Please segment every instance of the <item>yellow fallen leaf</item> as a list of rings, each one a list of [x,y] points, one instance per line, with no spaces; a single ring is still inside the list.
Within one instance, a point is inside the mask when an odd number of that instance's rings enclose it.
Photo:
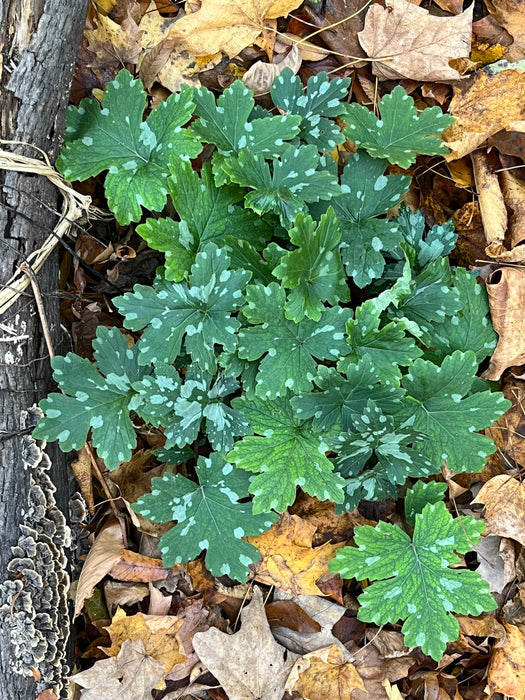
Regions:
[[[350,663],[345,661],[341,648],[335,645],[327,647],[306,654],[296,661],[285,686],[285,691],[291,693],[295,691],[301,695],[304,700],[348,700],[354,690],[365,690],[364,683],[355,667]]]
[[[497,21],[498,24],[502,27],[513,37],[514,41],[507,49],[507,53],[506,58],[512,62],[522,60],[525,56],[525,28],[523,0],[485,0],[485,4],[488,10]]]
[[[88,50],[96,54],[96,59],[92,62],[91,67],[108,69],[112,66],[118,68],[127,63],[136,64],[141,51],[140,36],[140,29],[130,15],[119,25],[104,14],[99,13],[96,17],[97,29],[85,30],[85,35],[88,40]]]
[[[318,595],[322,593],[315,583],[322,575],[330,573],[327,564],[335,555],[338,549],[343,546],[343,542],[333,545],[328,543],[312,549],[312,540],[316,527],[295,515],[290,515],[286,510],[277,522],[266,532],[259,536],[242,538],[257,547],[262,556],[262,561],[255,565],[256,580],[267,585],[273,585],[283,591],[296,595]]]
[[[112,643],[111,647],[103,649],[106,654],[113,657],[118,655],[125,640],[129,639],[135,642],[139,640],[143,642],[146,654],[163,665],[167,674],[175,665],[183,663],[186,659],[183,648],[180,643],[177,633],[183,623],[182,619],[175,616],[146,615],[141,612],[128,617],[123,609],[118,608],[112,620],[112,624],[106,628],[110,636]]]
[[[196,12],[189,14],[177,21],[174,31],[187,50],[196,57],[221,51],[232,57],[254,42],[263,30],[265,21],[287,16],[287,14],[301,5],[302,0],[202,0],[201,8]]]
[[[493,649],[488,671],[488,687],[491,693],[499,692],[518,700],[525,700],[525,636],[521,627],[510,624],[503,620],[503,624],[507,633],[507,638],[504,644]]]
[[[478,71],[472,85],[461,90],[456,90],[448,111],[457,119],[442,135],[446,145],[452,152],[445,156],[446,160],[454,160],[463,157],[476,149],[489,137],[504,129],[511,129],[512,123],[525,120],[525,102],[523,98],[525,87],[525,73],[514,70],[506,70],[489,77],[484,71]]]

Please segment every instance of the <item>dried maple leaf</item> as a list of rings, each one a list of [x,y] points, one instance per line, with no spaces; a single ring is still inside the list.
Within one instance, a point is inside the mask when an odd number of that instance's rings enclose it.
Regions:
[[[164,675],[164,669],[163,665],[146,654],[142,640],[133,641],[127,638],[123,643],[120,651],[117,656],[97,661],[90,669],[74,675],[71,679],[83,688],[82,695],[82,700],[145,700],[151,700],[153,690]]]
[[[316,548],[312,548],[312,540],[316,527],[298,517],[285,512],[281,515],[280,520],[261,536],[247,537],[243,538],[255,545],[262,555],[262,561],[254,565],[256,580],[268,585],[273,585],[281,590],[296,595],[306,594],[317,595],[321,592],[315,583],[324,574],[330,573],[327,567],[328,562],[334,558],[336,552],[344,543],[333,545],[328,543]]]
[[[373,73],[382,80],[410,78],[414,80],[429,81],[443,81],[456,80],[462,76],[448,64],[450,60],[469,56],[472,33],[473,4],[461,14],[450,17],[439,17],[430,15],[428,11],[405,0],[388,0],[386,9],[378,4],[373,4],[367,12],[364,29],[358,35],[359,41],[369,57],[377,60],[373,65]],[[376,62],[380,58],[390,59],[383,62]]]
[[[106,70],[113,67],[118,69],[125,64],[136,64],[141,51],[140,37],[141,33],[136,23],[129,14],[120,25],[100,12],[96,18],[97,28],[92,30],[86,30],[85,35],[89,42],[88,49],[96,54],[96,58],[91,64],[91,68],[102,68]]]
[[[177,23],[175,28],[177,36],[183,43],[185,48],[192,54],[196,56],[211,55],[221,51],[232,57],[254,42],[263,30],[265,21],[285,16],[300,5],[303,0],[202,0],[201,8],[196,12],[183,17]]]
[[[297,660],[288,678],[285,690],[291,693],[295,691],[310,700],[323,700],[327,698],[350,698],[354,690],[358,689],[365,690],[363,682],[354,665],[345,661],[342,651],[338,646],[333,645],[309,653]]]
[[[285,661],[285,649],[275,642],[267,622],[261,590],[254,587],[252,602],[241,611],[241,629],[231,636],[212,628],[205,632],[195,634],[193,638],[193,646],[200,659],[217,679],[230,700],[246,700],[250,698],[261,700],[281,700],[285,683],[296,656],[289,653]]]
[[[525,120],[525,104],[523,97],[525,86],[525,73],[513,70],[506,70],[491,76],[479,70],[471,86],[456,92],[448,110],[456,119],[455,123],[443,132],[442,136],[451,153],[445,156],[446,160],[458,159],[470,153],[480,146],[487,138],[504,129],[512,129],[511,124]]]
[[[183,649],[178,638],[178,631],[182,624],[182,620],[176,616],[169,616],[147,615],[139,613],[128,617],[123,609],[118,608],[113,618],[110,626],[106,628],[110,636],[112,643],[111,647],[104,649],[105,653],[113,657],[118,655],[126,639],[143,642],[145,652],[148,656],[162,664],[166,674],[176,665],[184,663],[186,659]]]

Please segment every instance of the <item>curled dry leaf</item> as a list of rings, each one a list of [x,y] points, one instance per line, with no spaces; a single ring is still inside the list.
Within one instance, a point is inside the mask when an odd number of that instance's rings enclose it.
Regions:
[[[115,518],[110,518],[97,536],[87,556],[79,578],[76,595],[74,617],[78,616],[86,599],[90,598],[96,585],[108,574],[116,562],[122,557],[125,547],[120,523]]]
[[[369,57],[376,60],[372,67],[374,73],[380,80],[401,79],[405,78],[424,81],[444,81],[457,80],[462,76],[449,65],[449,60],[468,57],[470,53],[472,26],[473,4],[461,14],[450,17],[439,17],[430,15],[428,11],[406,0],[389,0],[385,9],[378,3],[373,4],[367,12],[364,29],[358,34],[361,45]],[[380,58],[389,59],[377,62]]]
[[[133,605],[143,600],[149,595],[149,588],[145,583],[122,582],[118,581],[106,580],[104,583],[104,598],[110,615],[113,615],[118,606]]]
[[[297,660],[286,683],[285,690],[290,693],[297,692],[306,700],[324,700],[328,698],[336,700],[348,699],[353,696],[353,691],[357,689],[365,690],[364,684],[359,674],[353,664],[345,661],[342,651],[338,646],[333,645],[309,653]]]
[[[202,0],[200,9],[180,19],[176,25],[176,36],[183,43],[183,47],[195,56],[211,55],[221,51],[225,53],[231,58],[253,43],[262,32],[266,19],[275,19],[285,16],[300,5],[303,0]]]
[[[281,590],[296,595],[305,594],[316,595],[321,592],[315,583],[322,575],[329,572],[327,565],[334,557],[337,551],[344,543],[333,545],[328,543],[312,549],[312,540],[316,527],[295,515],[291,515],[286,511],[268,531],[258,536],[242,538],[257,547],[262,556],[262,562],[253,565],[256,580],[262,583],[275,586]]]
[[[475,182],[479,200],[479,204],[488,248],[486,250],[487,254],[492,256],[491,251],[497,247],[501,249],[507,228],[507,213],[497,174],[492,171],[486,152],[478,151],[471,154]]]
[[[487,535],[480,540],[475,549],[478,555],[479,566],[476,570],[489,584],[490,592],[497,595],[502,593],[506,585],[515,579],[516,575],[514,544],[512,540],[494,535]]]
[[[505,397],[511,401],[512,405],[491,427],[486,429],[486,433],[496,444],[499,452],[508,465],[510,460],[525,468],[525,382],[520,378],[510,378],[505,382],[502,390]]]
[[[525,103],[523,96],[525,85],[525,73],[514,70],[506,70],[489,77],[484,71],[478,71],[471,86],[455,92],[449,110],[456,120],[442,135],[451,153],[445,156],[446,160],[453,160],[463,157],[476,149],[489,137],[504,129],[512,129],[512,123],[525,119]]]
[[[507,637],[503,645],[494,648],[488,670],[488,688],[491,693],[499,692],[518,700],[525,700],[525,635],[520,627],[510,624],[503,620],[503,624],[507,633]]]
[[[482,375],[484,379],[496,381],[500,378],[505,369],[511,366],[525,364],[525,316],[523,312],[525,305],[525,267],[502,267],[491,274],[488,278],[486,287],[488,296],[493,326],[499,336],[498,343],[486,371]]]
[[[484,517],[487,527],[487,532],[516,540],[525,546],[525,484],[510,476],[506,475],[497,475],[484,484],[473,503],[483,503],[486,509]]]
[[[253,91],[255,96],[269,93],[272,84],[274,80],[285,68],[290,68],[295,75],[299,70],[302,60],[298,47],[293,44],[288,54],[278,63],[267,63],[260,61],[255,62],[242,77],[242,81],[247,87]]]
[[[92,471],[90,452],[85,444],[77,453],[77,459],[71,463],[71,468],[78,484],[81,492],[86,502],[90,515],[94,515],[95,507],[93,494]]]

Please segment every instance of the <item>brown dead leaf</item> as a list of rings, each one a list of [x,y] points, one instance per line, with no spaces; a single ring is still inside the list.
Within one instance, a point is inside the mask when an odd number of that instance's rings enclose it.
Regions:
[[[462,90],[456,90],[448,111],[456,118],[455,123],[443,132],[443,138],[451,153],[445,156],[446,160],[453,160],[463,157],[476,149],[489,137],[504,129],[509,130],[512,123],[525,119],[525,102],[522,98],[525,87],[525,73],[513,70],[506,70],[489,77],[484,71],[478,71],[472,84]]]
[[[487,533],[494,534],[513,539],[525,546],[525,484],[508,475],[497,475],[484,485],[472,503],[481,503],[485,505],[485,513],[484,517],[487,527]]]
[[[162,679],[165,673],[163,665],[146,654],[142,640],[133,641],[127,638],[123,643],[120,651],[117,656],[97,661],[90,669],[74,675],[70,678],[77,684],[88,690],[82,691],[82,700],[148,700],[152,699],[152,691]]]
[[[523,312],[525,305],[525,268],[504,266],[498,269],[488,277],[486,286],[494,330],[498,333],[499,337],[497,346],[491,358],[488,369],[482,375],[485,380],[498,380],[506,368],[511,366],[525,364],[525,316]]]
[[[360,649],[355,642],[351,641],[346,645],[350,652],[355,655],[355,666],[365,685],[365,691],[356,690],[354,694],[356,700],[390,700],[387,692],[385,682],[394,683],[407,677],[408,671],[415,665],[415,659],[403,643],[403,636],[400,632],[370,628],[367,635],[368,643]]]
[[[335,58],[341,64],[347,64],[353,58],[366,56],[358,41],[358,33],[363,29],[366,15],[364,11],[369,0],[324,0],[322,7],[322,12],[316,13],[314,7],[305,6],[303,10],[311,25],[320,28],[325,28],[321,35],[323,42],[331,51],[335,52]],[[365,62],[356,62],[355,66],[364,66]]]
[[[504,395],[513,405],[489,428],[485,432],[494,441],[503,457],[507,460],[507,464],[514,462],[525,468],[525,383],[519,379],[511,378],[504,383],[502,390]]]
[[[291,600],[277,600],[266,605],[265,608],[268,621],[271,627],[285,627],[297,632],[311,634],[317,633],[321,631],[321,625],[307,614],[297,603]]]
[[[479,206],[477,202],[469,202],[454,213],[453,218],[455,229],[458,235],[458,239],[454,253],[454,258],[458,265],[469,268],[471,266],[477,266],[481,260],[486,260],[485,250],[486,242]]]
[[[149,587],[145,584],[141,583],[123,582],[108,580],[104,582],[104,594],[106,605],[111,616],[118,606],[133,605],[143,600],[149,595]]]
[[[286,57],[278,63],[268,63],[260,61],[255,62],[242,77],[242,81],[256,96],[269,93],[272,84],[275,78],[286,68],[290,68],[296,75],[301,65],[302,59],[298,48],[294,44]]]
[[[489,583],[490,592],[497,595],[501,594],[507,584],[516,578],[516,554],[514,550],[514,541],[507,538],[502,538],[496,535],[488,535],[481,538],[480,542],[476,545],[475,550],[478,556],[479,565],[476,571],[483,579]]]
[[[112,578],[121,581],[143,582],[145,583],[162,580],[175,576],[185,570],[181,567],[176,566],[169,568],[165,568],[160,559],[148,557],[129,550],[125,550],[120,558],[112,567],[109,574]]]
[[[336,552],[344,543],[333,545],[328,543],[316,548],[312,548],[312,540],[316,527],[300,518],[285,511],[277,522],[266,532],[259,536],[242,538],[257,547],[261,554],[262,561],[253,565],[256,580],[267,585],[272,585],[281,590],[296,595],[304,594],[317,595],[321,592],[315,583],[322,575],[329,572],[327,564],[335,556]]]
[[[510,624],[502,620],[508,637],[502,646],[494,648],[488,670],[488,687],[492,693],[499,692],[512,697],[516,700],[525,700],[525,636],[522,628]]]
[[[162,664],[166,675],[174,666],[185,662],[187,656],[183,653],[177,633],[182,624],[182,620],[176,616],[167,616],[147,615],[140,613],[128,617],[123,609],[118,608],[113,618],[110,626],[106,628],[110,636],[112,643],[111,647],[103,649],[106,654],[113,657],[117,656],[126,640],[139,641],[143,643],[145,652],[148,656]]]
[[[495,619],[494,614],[488,613],[476,618],[463,615],[455,615],[459,624],[461,633],[466,636],[479,637],[487,637],[494,638],[498,640],[503,640],[507,636],[504,627]]]
[[[284,659],[285,649],[275,642],[267,622],[261,590],[255,587],[251,603],[241,611],[241,629],[233,635],[224,634],[215,628],[193,635],[193,646],[200,659],[217,679],[230,700],[245,700],[249,698],[257,698],[261,700],[281,700],[285,683],[295,658],[288,654],[288,660]]]
[[[347,542],[353,535],[353,531],[356,526],[370,524],[357,510],[352,512],[346,511],[338,515],[335,514],[335,504],[330,501],[321,501],[301,491],[289,512],[300,517],[316,528],[312,541],[314,548],[329,541],[333,544],[337,542]]]
[[[482,151],[477,151],[471,154],[474,177],[477,190],[480,210],[483,222],[487,246],[502,245],[507,228],[507,214],[502,192],[500,186],[498,176],[493,170],[486,153]]]
[[[85,444],[77,453],[77,459],[71,463],[71,468],[78,484],[81,492],[86,502],[90,515],[94,515],[95,507],[93,494],[92,471],[91,457],[88,449]]]
[[[85,35],[88,40],[88,49],[97,56],[91,64],[91,68],[102,68],[106,70],[113,68],[118,68],[127,63],[136,64],[141,51],[140,37],[141,33],[138,26],[130,16],[123,20],[122,24],[118,24],[105,15],[100,13],[96,18],[97,29],[85,30]]]
[[[407,78],[419,81],[444,81],[457,80],[462,76],[448,64],[451,59],[464,58],[469,57],[472,32],[473,5],[459,15],[448,17],[431,16],[428,11],[406,0],[388,0],[386,9],[377,3],[372,5],[367,12],[364,29],[358,34],[361,45],[369,57],[376,60],[372,67],[373,73],[381,80],[400,79]],[[380,58],[391,59],[377,62]]]
[[[485,0],[486,7],[494,18],[513,38],[513,42],[508,49],[506,58],[511,61],[518,61],[525,58],[525,21],[523,4],[522,0]]]
[[[347,700],[353,695],[353,691],[357,689],[366,690],[363,682],[353,664],[345,661],[341,649],[337,646],[333,645],[310,653],[297,660],[286,683],[285,690],[290,693],[297,692],[306,700],[324,700],[328,698],[336,700]]]
[[[201,7],[198,11],[181,18],[176,24],[175,30],[177,38],[183,43],[183,47],[195,56],[211,55],[221,51],[232,58],[254,42],[263,30],[267,19],[275,19],[286,16],[300,5],[303,0],[202,0]]]
[[[503,170],[501,174],[501,179],[502,189],[506,205],[512,212],[509,223],[510,243],[513,250],[521,243],[525,240],[525,183],[511,172],[507,170]],[[525,251],[524,254],[520,262],[525,261]],[[525,250],[525,246],[521,248]]]
[[[114,565],[121,557],[125,549],[123,539],[121,524],[113,518],[109,519],[96,538],[87,556],[79,578],[76,595],[74,617],[80,613],[86,599],[90,598],[96,585],[107,575]]]

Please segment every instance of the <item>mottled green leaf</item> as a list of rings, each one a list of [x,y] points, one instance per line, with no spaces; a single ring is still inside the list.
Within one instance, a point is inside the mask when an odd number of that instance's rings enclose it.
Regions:
[[[454,118],[443,113],[440,107],[425,108],[419,115],[412,99],[401,86],[397,86],[391,93],[384,96],[378,105],[380,118],[367,108],[356,103],[347,106],[344,121],[350,124],[342,131],[347,137],[376,158],[385,158],[391,163],[407,168],[416,161],[416,154],[437,155],[447,154],[448,150],[438,135],[453,123]]]
[[[331,570],[340,573],[343,578],[368,579],[373,581],[359,597],[360,607],[358,619],[380,625],[405,620],[402,629],[407,647],[420,646],[423,652],[438,661],[443,657],[447,642],[457,639],[460,626],[452,613],[480,615],[483,611],[494,610],[497,606],[489,591],[489,585],[474,571],[448,568],[460,562],[459,555],[471,550],[479,540],[484,524],[469,516],[452,519],[443,502],[426,505],[421,513],[416,514],[414,535],[412,539],[396,525],[380,521],[375,528],[367,525],[355,528],[354,536],[357,547],[345,547],[338,551],[336,558],[328,565]]]
[[[113,81],[107,84],[101,106],[96,99],[83,99],[78,107],[69,107],[66,126],[66,142],[57,161],[57,167],[68,180],[84,180],[107,170],[105,189],[109,207],[122,225],[141,219],[142,207],[149,211],[160,211],[166,204],[168,189],[169,162],[172,155],[196,157],[202,149],[200,142],[187,130],[180,129],[191,118],[194,108],[192,88],[183,85],[179,93],[173,93],[142,121],[147,98],[140,81],[134,80],[128,70],[121,70]]]
[[[321,500],[343,501],[344,480],[333,472],[333,466],[324,454],[328,446],[317,436],[312,433],[310,421],[302,422],[296,418],[287,398],[272,401],[254,397],[233,400],[233,405],[246,416],[255,435],[246,437],[237,442],[227,458],[240,468],[257,474],[250,485],[250,491],[254,496],[253,506],[255,514],[272,510],[282,512],[295,501],[297,487]]]
[[[154,522],[178,521],[176,525],[161,537],[159,545],[164,565],[169,568],[177,563],[192,561],[204,550],[206,567],[216,577],[227,575],[231,578],[244,582],[249,574],[248,566],[261,558],[255,546],[243,541],[241,537],[258,535],[269,529],[278,517],[271,513],[254,514],[251,502],[238,503],[248,495],[249,476],[228,464],[218,453],[212,453],[209,458],[200,457],[196,466],[198,484],[179,474],[166,473],[162,478],[152,478],[152,492],[141,497],[132,506],[133,510]]]

